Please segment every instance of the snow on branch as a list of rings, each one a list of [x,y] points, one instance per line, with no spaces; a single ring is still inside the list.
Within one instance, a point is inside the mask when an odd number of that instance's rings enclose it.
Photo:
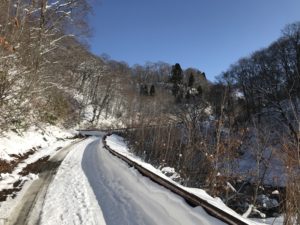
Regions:
[[[64,35],[58,38],[57,39],[50,42],[50,45],[52,45],[64,38],[67,37],[73,37],[76,35],[69,34],[68,35]]]

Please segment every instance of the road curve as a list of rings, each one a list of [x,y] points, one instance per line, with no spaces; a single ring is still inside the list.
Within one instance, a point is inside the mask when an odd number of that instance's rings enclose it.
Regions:
[[[184,199],[143,176],[135,169],[130,167],[121,160],[111,154],[103,148],[101,137],[92,137],[61,151],[57,155],[51,159],[46,171],[40,174],[40,178],[32,184],[15,213],[10,219],[10,224],[28,224],[55,225],[59,224],[110,225],[153,225],[157,224],[172,225],[188,224],[215,225],[223,225],[224,223],[210,216],[200,207],[192,208],[186,203]]]

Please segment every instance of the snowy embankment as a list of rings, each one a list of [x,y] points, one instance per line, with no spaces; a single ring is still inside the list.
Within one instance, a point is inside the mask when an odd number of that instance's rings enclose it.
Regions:
[[[200,207],[192,208],[180,197],[143,176],[135,169],[129,167],[126,163],[110,154],[103,146],[100,137],[92,137],[77,144],[73,148],[62,163],[54,179],[50,185],[41,211],[40,224],[82,224],[89,225],[93,224],[102,225],[102,224],[113,225],[127,224],[134,225],[152,225],[156,224],[173,225],[179,224],[192,225],[196,224],[209,225],[223,225],[224,223],[217,220],[209,215]]]
[[[37,148],[40,153],[39,149],[43,149],[43,153],[46,148],[55,144],[65,142],[65,139],[73,137],[74,135],[73,133],[66,131],[55,126],[47,126],[43,128],[37,127],[31,127],[26,131],[21,133],[17,133],[13,131],[5,132],[0,136],[0,160],[12,161],[16,158],[12,155],[22,155],[24,154],[33,148]]]
[[[93,120],[94,114],[94,109],[92,103],[81,94],[76,91],[71,91],[70,93],[77,101],[85,106],[81,113],[82,118],[80,123],[77,127],[77,129],[95,128],[100,127],[103,129],[107,129],[115,127],[115,128],[119,128],[124,127],[125,129],[125,126],[123,122],[121,122],[120,118],[116,118],[113,113],[107,114],[106,112],[102,112],[97,120],[92,123],[90,122]]]
[[[47,126],[44,128],[32,127],[21,134],[11,131],[3,133],[0,137],[0,192],[1,196],[0,207],[0,212],[1,218],[5,217],[19,200],[32,181],[38,178],[38,174],[34,174],[26,170],[27,166],[33,164],[39,160],[46,157],[50,157],[56,153],[60,149],[73,142],[70,138],[74,137],[74,134],[54,126]]]
[[[108,136],[106,140],[109,147],[145,168],[163,178],[175,184],[179,187],[197,196],[215,206],[223,210],[245,222],[249,224],[274,224],[278,225],[282,224],[282,218],[277,219],[257,220],[256,221],[245,218],[238,214],[234,211],[225,205],[220,198],[214,198],[207,194],[204,190],[196,188],[188,188],[181,185],[175,182],[172,178],[165,175],[167,173],[173,173],[173,176],[178,176],[173,168],[165,167],[160,170],[155,168],[151,165],[142,161],[142,160],[129,151],[127,145],[122,137],[113,134],[113,135]]]

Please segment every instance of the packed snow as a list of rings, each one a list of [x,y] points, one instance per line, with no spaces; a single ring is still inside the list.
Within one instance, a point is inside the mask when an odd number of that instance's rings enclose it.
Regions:
[[[211,224],[218,225],[225,224],[210,216],[200,207],[192,208],[180,197],[160,186],[148,179],[119,159],[113,156],[106,150],[102,147],[101,137],[92,137],[76,145],[63,162],[59,169],[55,178],[49,187],[42,211],[41,224],[83,224],[87,225],[92,224],[105,224],[110,225],[131,224],[129,225],[158,224],[170,225],[179,224],[201,224],[206,225]]]
[[[49,186],[43,208],[41,218],[41,224],[81,224],[96,224],[100,225],[105,224],[101,209],[98,204],[95,196],[81,165],[85,148],[95,140],[93,137],[74,146],[72,151],[65,159],[62,163],[53,181]]]
[[[128,224],[132,225],[173,224],[187,224],[220,225],[224,223],[209,215],[200,207],[191,207],[182,198],[140,174],[136,169],[130,167],[124,162],[111,154],[104,148],[101,140],[104,133],[94,131],[94,136],[72,145],[68,154],[61,164],[54,178],[48,187],[44,201],[40,206],[39,224],[53,225],[60,224],[111,225]],[[113,149],[133,160],[149,170],[170,181],[176,183],[166,174],[177,174],[173,168],[165,167],[159,170],[139,159],[130,152],[125,141],[117,135],[112,135],[107,138],[108,145]],[[37,140],[45,140],[45,133],[36,136],[36,140],[28,141],[26,148],[18,147],[17,154],[25,152],[28,147],[38,144],[42,146],[40,150],[26,159],[26,163],[33,162],[44,155],[53,155],[58,147],[70,143],[54,138],[50,146]],[[184,187],[177,185],[237,217],[253,225],[261,223],[244,218],[225,206],[221,199],[211,197],[203,190]],[[0,212],[1,218],[8,218],[12,209],[20,199],[16,198],[5,202],[0,205]],[[20,195],[24,194],[29,187],[31,182],[27,182]],[[28,178],[19,179],[38,179],[37,175],[28,174]],[[12,174],[17,174],[23,165],[19,165]],[[9,175],[3,175],[4,179],[0,181],[9,180]],[[54,135],[52,134],[46,137],[47,141]],[[10,184],[3,182],[3,187]]]
[[[19,174],[27,165],[36,162],[37,160],[46,156],[51,156],[55,154],[57,150],[70,144],[74,140],[68,139],[74,136],[74,134],[54,126],[46,126],[45,128],[31,127],[27,131],[20,134],[12,131],[6,132],[0,137],[0,159],[9,162],[13,161],[16,158],[12,155],[22,155],[29,151],[30,149],[35,148],[35,152],[27,158],[18,163],[11,173],[0,173],[0,191],[13,188],[15,182],[19,181],[23,184],[25,184],[22,190],[18,193],[16,198],[9,197],[6,201],[0,203],[0,218],[7,218],[29,186],[30,186],[31,182],[38,178],[38,175],[30,173],[25,176]]]

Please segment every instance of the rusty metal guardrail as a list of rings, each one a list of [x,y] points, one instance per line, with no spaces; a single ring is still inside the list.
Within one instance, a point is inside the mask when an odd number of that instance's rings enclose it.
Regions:
[[[122,127],[118,128],[106,128],[108,129],[93,128],[79,129],[76,131],[80,132],[84,132],[97,131],[106,133],[119,132],[127,131],[132,130],[148,129],[155,128],[171,126],[176,126],[182,124],[179,122],[177,123],[172,123],[160,125],[155,125],[139,126],[125,127],[127,128]]]
[[[133,167],[139,171],[143,175],[149,178],[156,183],[166,188],[176,194],[180,196],[189,204],[194,207],[200,206],[210,215],[230,225],[252,225],[243,221],[237,217],[213,205],[207,201],[193,194],[188,192],[169,181],[164,179],[161,177],[146,169],[140,165],[115,151],[108,146],[106,140],[107,136],[111,135],[113,133],[109,133],[104,135],[102,140],[103,142],[104,148],[108,150],[111,154],[117,157],[126,162],[129,166]]]

